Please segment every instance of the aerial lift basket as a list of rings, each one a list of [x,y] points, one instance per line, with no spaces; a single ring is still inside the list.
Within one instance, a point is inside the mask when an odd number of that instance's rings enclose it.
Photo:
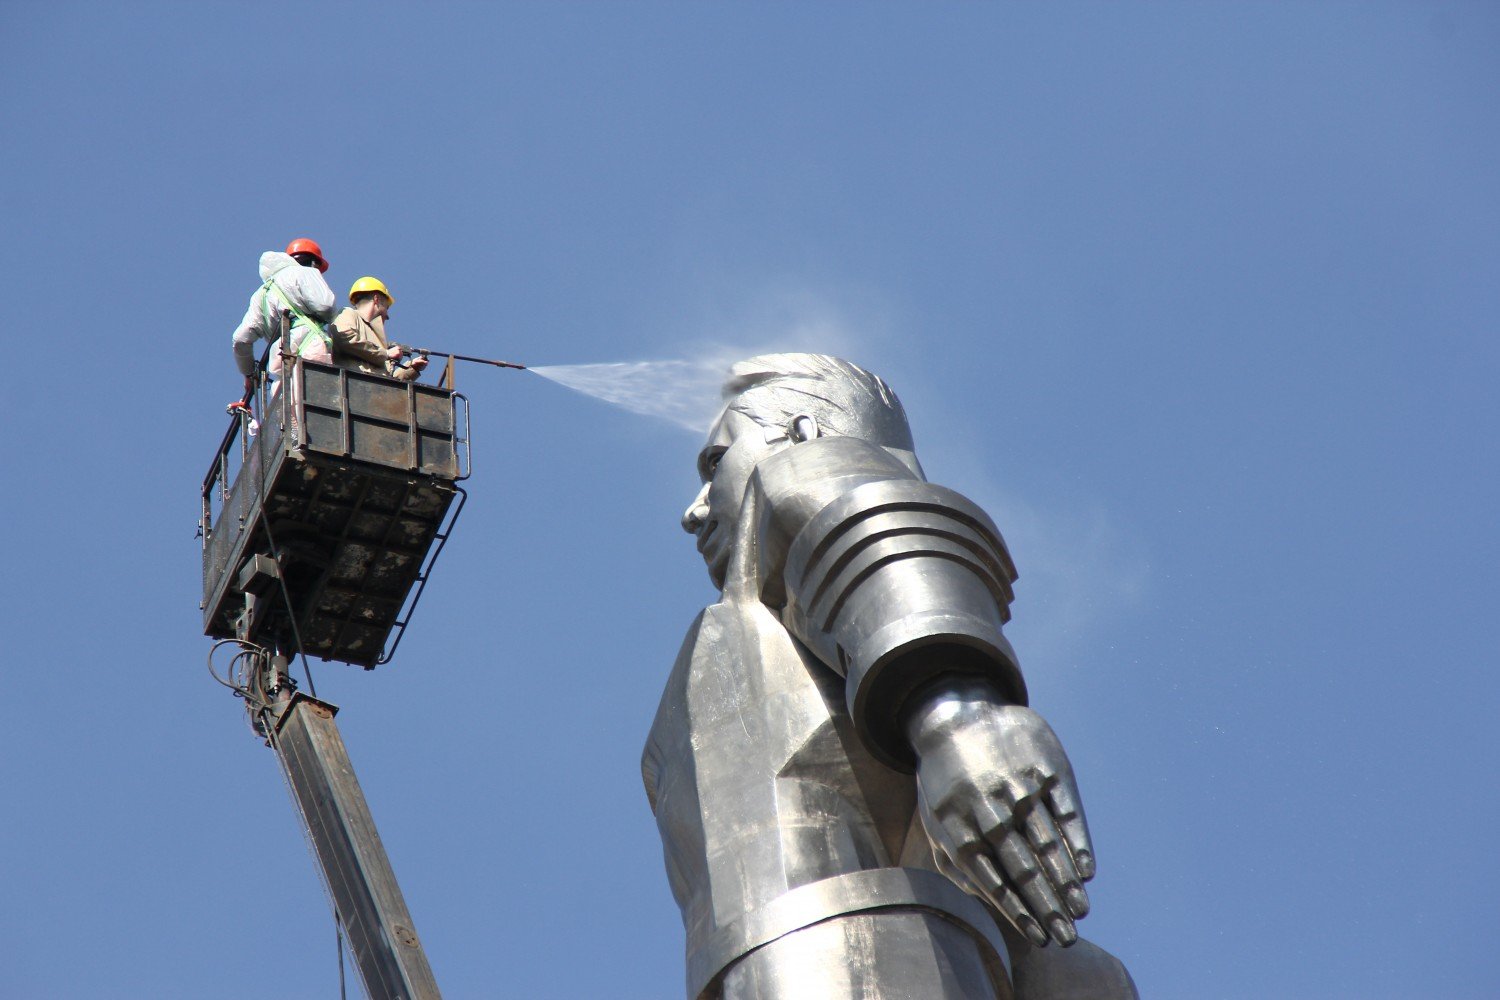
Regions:
[[[296,358],[274,393],[261,388],[260,427],[252,436],[248,414],[228,429],[202,485],[203,625],[206,636],[261,641],[273,634],[285,645],[289,632],[305,654],[371,668],[390,659],[467,495],[458,484],[470,474],[468,399],[448,388],[398,380]]]

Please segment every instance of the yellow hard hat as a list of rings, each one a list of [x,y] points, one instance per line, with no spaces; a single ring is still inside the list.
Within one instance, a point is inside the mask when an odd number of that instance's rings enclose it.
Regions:
[[[394,298],[384,283],[374,276],[364,276],[355,281],[350,289],[349,296],[351,303],[358,294],[368,292],[380,292],[393,304]]]

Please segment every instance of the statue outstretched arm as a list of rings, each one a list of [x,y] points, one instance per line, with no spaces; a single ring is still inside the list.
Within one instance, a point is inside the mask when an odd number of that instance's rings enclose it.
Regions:
[[[958,493],[923,480],[890,450],[854,437],[823,437],[787,448],[758,463],[752,484],[760,527],[756,533],[758,598],[779,612],[786,628],[845,679],[846,701],[858,735],[877,758],[898,770],[913,771],[917,759],[903,725],[902,709],[917,691],[942,678],[969,677],[986,680],[1006,703],[1027,704],[1026,687],[1014,651],[1003,634],[1016,573],[1000,533],[983,509]]]
[[[758,558],[762,600],[779,610],[788,629],[846,679],[846,699],[856,730],[873,753],[892,767],[916,771],[923,820],[941,865],[954,880],[988,900],[1036,945],[1077,940],[1073,922],[1090,908],[1082,883],[1094,874],[1093,852],[1070,763],[1052,729],[1026,705],[1026,688],[1013,650],[1002,634],[1016,574],[999,532],[984,511],[958,493],[926,482],[894,454],[863,440],[834,437],[794,445],[759,463],[755,479],[761,518]]]

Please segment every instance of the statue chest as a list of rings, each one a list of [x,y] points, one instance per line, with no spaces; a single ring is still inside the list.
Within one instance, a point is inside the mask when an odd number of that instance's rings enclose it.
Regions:
[[[719,925],[768,902],[791,888],[837,874],[895,864],[911,821],[915,801],[912,780],[873,761],[855,736],[844,706],[843,680],[795,641],[764,604],[727,602],[708,608],[688,635],[671,676],[647,744],[643,770],[660,829],[672,885],[691,935],[695,925]]]

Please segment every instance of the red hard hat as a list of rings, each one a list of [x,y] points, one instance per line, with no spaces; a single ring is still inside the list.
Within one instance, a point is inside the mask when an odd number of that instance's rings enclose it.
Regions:
[[[329,265],[324,257],[320,247],[315,241],[305,238],[298,238],[289,243],[285,252],[289,255],[294,255],[300,253],[308,253],[316,257],[318,270],[326,273]]]

